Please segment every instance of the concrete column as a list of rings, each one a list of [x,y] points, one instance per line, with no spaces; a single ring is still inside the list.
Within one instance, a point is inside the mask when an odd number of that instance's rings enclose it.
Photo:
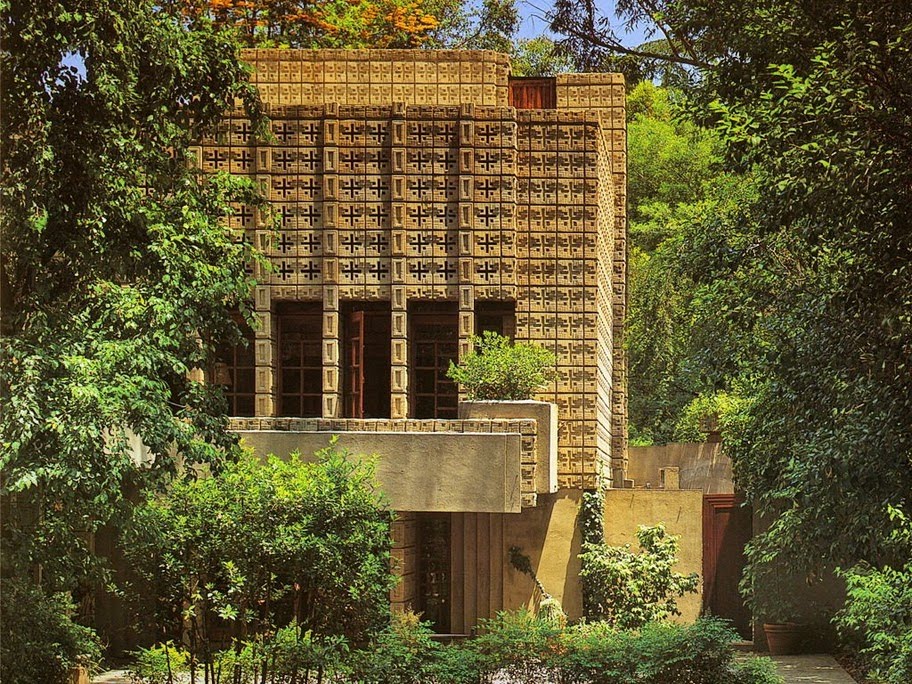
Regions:
[[[458,258],[459,262],[458,275],[458,334],[459,338],[458,356],[460,363],[471,350],[471,339],[475,331],[475,293],[473,268],[474,246],[472,221],[474,194],[474,168],[469,157],[468,162],[460,157],[458,185],[459,195],[458,215],[459,219],[458,240]],[[474,104],[461,104],[458,128],[460,151],[474,148]],[[467,397],[460,389],[459,400],[464,401]]]
[[[402,103],[394,103],[391,108],[390,163],[391,172],[390,183],[391,275],[391,376],[390,419],[403,419],[409,417],[409,392],[408,359],[409,355],[407,310],[408,306],[406,280],[406,233],[404,224],[406,183],[405,179],[406,139],[406,106]]]
[[[277,322],[272,313],[270,286],[257,286],[254,291],[254,308],[258,324],[254,334],[254,348],[256,369],[255,384],[255,416],[260,417],[271,417],[276,415],[276,387],[275,344],[277,336]]]
[[[338,170],[339,160],[338,139],[339,133],[338,104],[325,104],[324,109],[323,132],[323,173],[322,177],[323,191],[322,211],[323,229],[323,259],[322,270],[323,280],[322,371],[322,417],[327,418],[341,417],[342,406],[341,395],[341,351],[340,337],[341,323],[339,310],[338,265],[337,257],[338,241],[337,219],[338,215]]]

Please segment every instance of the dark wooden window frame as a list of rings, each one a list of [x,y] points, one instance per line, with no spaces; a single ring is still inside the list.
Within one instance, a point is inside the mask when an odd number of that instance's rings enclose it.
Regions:
[[[445,377],[449,360],[456,360],[458,352],[458,310],[454,301],[447,306],[417,306],[409,311],[410,323],[409,337],[410,341],[409,369],[410,377],[410,412],[414,418],[433,418],[456,419],[458,411],[458,389],[455,383]],[[444,325],[452,329],[452,339],[420,339],[416,331],[420,325]],[[420,391],[419,384],[421,375],[433,372],[433,390]],[[433,345],[433,364],[421,363],[421,359],[428,358],[419,351],[419,345]],[[421,408],[421,399],[433,399],[433,411],[426,411]],[[440,348],[444,346],[451,348],[448,354]]]
[[[207,382],[221,385],[228,404],[228,415],[235,417],[251,417],[255,415],[256,393],[256,366],[254,333],[237,314],[233,316],[242,333],[243,340],[230,347],[226,344],[218,347],[215,354],[215,365],[209,370]],[[246,380],[239,384],[239,375]]]
[[[288,306],[276,312],[278,324],[276,381],[277,395],[277,415],[287,417],[320,417],[322,412],[322,309],[319,304],[306,303],[300,306]],[[301,339],[297,341],[298,351],[296,355],[297,364],[286,363],[285,352],[290,336],[307,332],[303,328],[310,328],[311,339]],[[291,375],[297,373],[297,387],[292,389]],[[306,352],[305,345],[311,347],[311,353]]]

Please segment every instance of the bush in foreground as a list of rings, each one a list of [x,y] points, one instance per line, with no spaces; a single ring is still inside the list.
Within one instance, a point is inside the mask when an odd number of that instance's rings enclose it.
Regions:
[[[100,643],[94,631],[73,621],[71,617],[75,608],[67,595],[61,594],[50,595],[22,580],[6,579],[0,582],[0,679],[5,684],[64,684],[68,682],[70,668],[77,665],[90,667],[101,659]]]
[[[731,642],[737,637],[722,621],[704,618],[689,626],[654,622],[638,630],[618,630],[605,623],[585,623],[561,629],[522,610],[502,614],[481,624],[481,633],[476,639],[446,647],[434,641],[430,627],[411,614],[393,616],[392,623],[367,646],[351,651],[343,640],[316,642],[311,634],[282,629],[273,643],[248,642],[219,656],[216,671],[224,674],[216,682],[238,684],[329,684],[491,684],[500,680],[518,684],[778,684],[782,683],[768,659],[735,660]]]

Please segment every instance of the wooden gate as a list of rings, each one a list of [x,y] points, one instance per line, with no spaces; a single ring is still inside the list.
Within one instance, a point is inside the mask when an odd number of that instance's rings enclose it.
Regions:
[[[750,507],[743,505],[743,500],[735,494],[704,495],[703,512],[703,546],[704,612],[730,620],[737,631],[746,641],[752,639],[750,611],[745,607],[738,588],[745,564],[744,547],[752,535],[752,512]]]

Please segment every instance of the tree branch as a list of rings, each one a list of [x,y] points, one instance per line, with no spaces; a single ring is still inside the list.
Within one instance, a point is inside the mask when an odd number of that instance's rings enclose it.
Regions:
[[[594,45],[619,53],[632,56],[686,65],[710,70],[713,66],[708,62],[692,57],[685,57],[678,54],[666,55],[626,47],[616,41],[607,39],[594,33],[589,34],[570,26],[562,26],[561,31],[581,40],[585,40]]]

